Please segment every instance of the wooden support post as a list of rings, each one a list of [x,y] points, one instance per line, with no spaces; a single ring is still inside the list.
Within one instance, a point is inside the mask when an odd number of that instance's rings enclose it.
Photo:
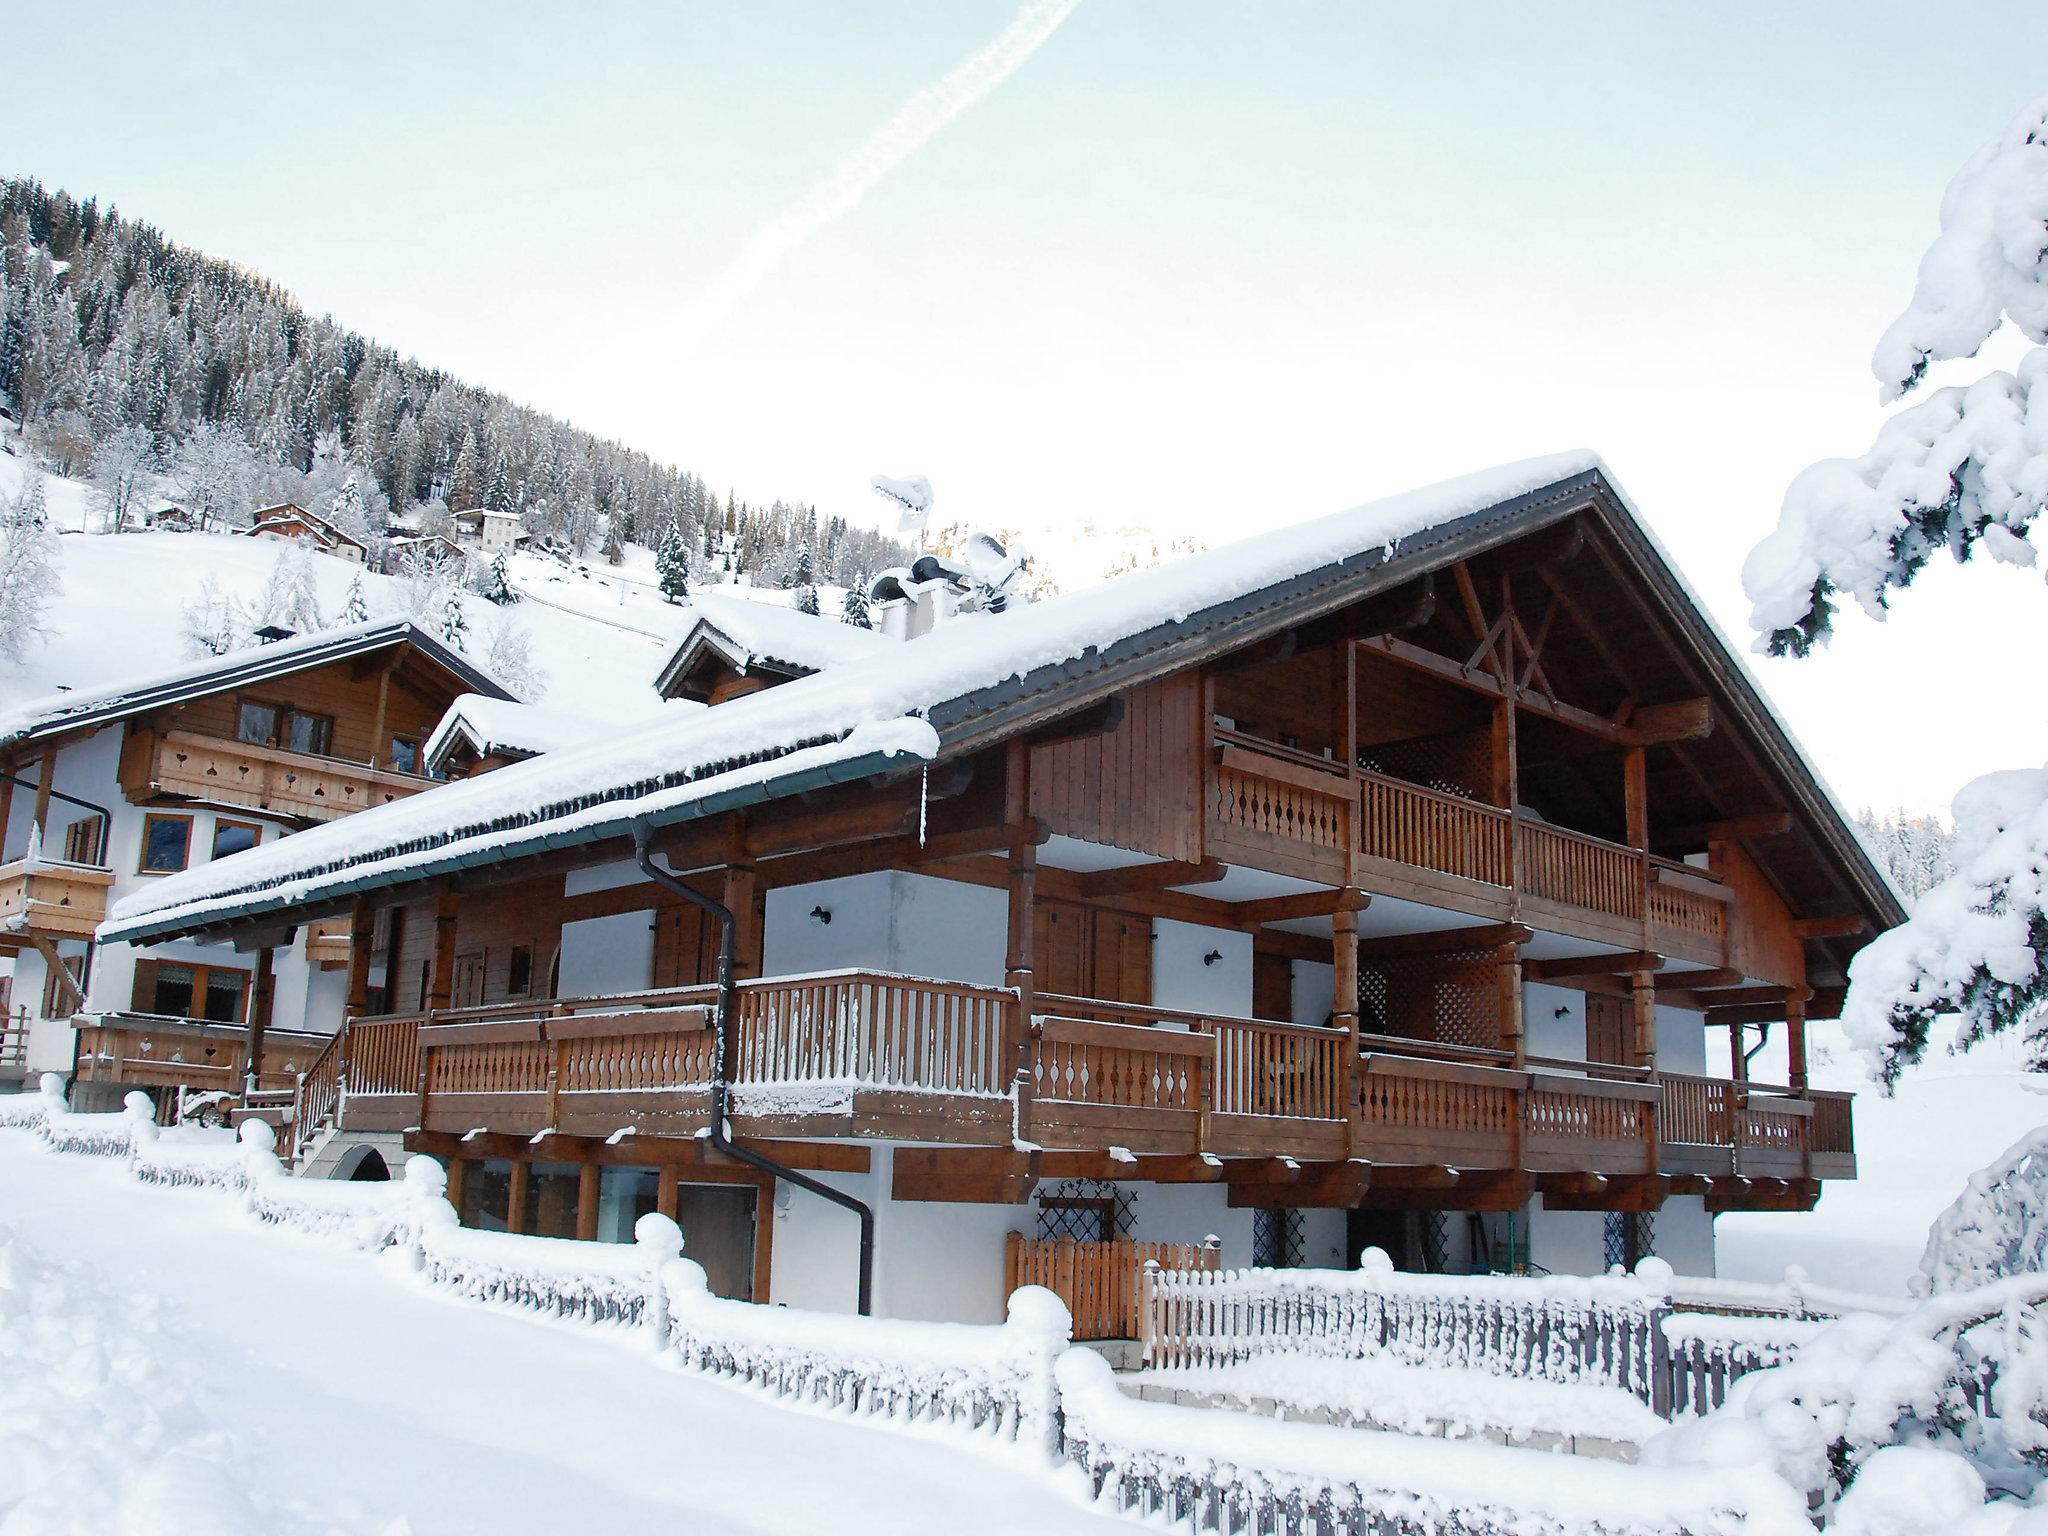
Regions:
[[[402,647],[379,672],[376,701],[370,742],[371,748],[369,761],[372,767],[383,766],[385,752],[390,743],[387,733],[389,691],[392,672],[405,652]],[[416,765],[416,771],[424,772],[424,765]]]
[[[468,1160],[460,1158],[448,1158],[445,1165],[447,1183],[446,1188],[446,1198],[459,1214],[461,1209],[464,1181],[469,1164]]]
[[[1346,909],[1332,914],[1334,987],[1332,1023],[1345,1031],[1350,1039],[1344,1053],[1343,1087],[1349,1153],[1360,1136],[1360,1000],[1356,912]]]
[[[459,895],[452,887],[444,884],[435,889],[433,919],[434,942],[426,1003],[430,1011],[446,1010],[452,1004]]]
[[[245,1093],[254,1093],[259,1087],[266,1033],[272,1018],[275,987],[273,946],[265,946],[258,951],[252,982],[249,1004],[248,1054],[245,1077]]]
[[[1632,1049],[1629,1058],[1635,1065],[1655,1070],[1657,1052],[1655,971],[1636,970],[1630,976],[1633,1028]]]
[[[1730,1023],[1729,1032],[1731,1066],[1730,1071],[1731,1079],[1739,1083],[1747,1080],[1747,1064],[1744,1047],[1745,1026],[1739,1023]]]
[[[1515,706],[1511,700],[1503,698],[1494,704],[1491,726],[1491,786],[1494,802],[1512,813],[1518,802],[1517,732]]]
[[[1626,748],[1623,757],[1623,772],[1626,834],[1629,847],[1641,850],[1649,847],[1649,830],[1647,804],[1647,776],[1645,750],[1640,746]]]
[[[32,826],[35,838],[40,843],[47,835],[48,817],[56,760],[56,751],[45,751],[38,760],[36,796],[32,815]],[[44,856],[48,857],[48,850],[44,849]]]
[[[344,1008],[346,1017],[353,1018],[368,1012],[369,977],[374,939],[375,911],[366,897],[358,897],[351,906],[349,931],[350,949]]]
[[[1806,1010],[1808,995],[1804,989],[1796,989],[1787,993],[1785,1009],[1786,1044],[1788,1060],[1788,1084],[1795,1093],[1803,1095],[1808,1089],[1808,1071],[1806,1037]]]
[[[530,1177],[530,1165],[522,1159],[513,1159],[510,1165],[506,1230],[512,1233],[524,1233],[526,1229],[526,1208]]]
[[[679,1207],[679,1168],[670,1163],[659,1168],[657,1178],[657,1211],[672,1220],[676,1220]]]
[[[597,1162],[586,1162],[580,1166],[576,1234],[578,1240],[593,1241],[597,1238],[600,1206],[602,1167]]]
[[[1522,1002],[1522,978],[1519,945],[1509,943],[1497,947],[1499,998],[1500,1049],[1511,1055],[1513,1068],[1519,1070],[1525,1065],[1527,1055]]]
[[[736,982],[760,976],[762,957],[762,937],[758,908],[759,886],[756,868],[746,848],[746,827],[743,820],[735,815],[731,846],[724,872],[720,901],[731,911],[735,922],[733,964],[733,975]]]
[[[1007,887],[1007,930],[1005,985],[1016,991],[1017,999],[1005,1030],[1004,1046],[1012,1066],[1018,1136],[1027,1136],[1032,1101],[1029,1056],[1032,1022],[1035,1011],[1035,904],[1037,844],[1020,841],[1010,850]],[[1008,825],[1022,825],[1029,814],[1029,748],[1020,740],[1012,740],[1006,751],[1005,820]]]

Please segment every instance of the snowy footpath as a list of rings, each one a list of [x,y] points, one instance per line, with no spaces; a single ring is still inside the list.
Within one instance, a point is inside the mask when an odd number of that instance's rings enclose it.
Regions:
[[[381,1272],[392,1256],[367,1257],[279,1229],[258,1227],[216,1195],[137,1185],[121,1160],[52,1156],[31,1133],[0,1129],[0,1529],[18,1536],[260,1536],[286,1529],[312,1536],[622,1536],[626,1533],[1130,1531],[1131,1525],[1091,1510],[1023,1450],[880,1429],[779,1405],[660,1365],[630,1336],[438,1297]]]

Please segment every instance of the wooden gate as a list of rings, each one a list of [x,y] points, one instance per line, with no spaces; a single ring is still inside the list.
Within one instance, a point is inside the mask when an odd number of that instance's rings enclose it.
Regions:
[[[1163,1270],[1219,1270],[1220,1246],[1212,1239],[1204,1243],[1166,1243],[1118,1239],[1095,1241],[1070,1238],[1032,1238],[1012,1232],[1007,1239],[1006,1293],[1024,1285],[1041,1285],[1055,1292],[1071,1311],[1074,1340],[1137,1338],[1140,1320],[1139,1275],[1147,1260],[1156,1260]]]

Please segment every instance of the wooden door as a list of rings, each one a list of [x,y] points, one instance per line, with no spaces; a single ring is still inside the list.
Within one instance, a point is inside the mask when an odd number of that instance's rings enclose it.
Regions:
[[[1107,1001],[1146,1004],[1152,1000],[1151,924],[1149,919],[1100,909],[1093,914],[1091,952],[1093,990],[1087,994]]]
[[[697,907],[687,905],[657,910],[655,917],[655,935],[651,985],[657,988],[680,987],[715,981],[720,929]]]
[[[456,956],[452,1000],[454,1007],[472,1007],[483,1003],[488,956],[488,950],[478,949]]]
[[[1034,908],[1034,986],[1038,992],[1074,996],[1091,996],[1087,909],[1077,904],[1062,902],[1040,902]]]
[[[1586,1059],[1590,1062],[1622,1065],[1629,1063],[1628,1040],[1633,1010],[1628,999],[1589,993],[1586,997]]]
[[[1286,956],[1268,952],[1254,951],[1253,1016],[1260,1019],[1282,1022],[1292,1022],[1292,962]]]

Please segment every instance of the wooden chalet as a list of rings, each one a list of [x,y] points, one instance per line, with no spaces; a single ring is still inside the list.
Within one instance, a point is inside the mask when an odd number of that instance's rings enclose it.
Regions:
[[[1714,1212],[1802,1208],[1856,1168],[1849,1097],[1809,1085],[1804,1026],[1839,1008],[1849,956],[1902,912],[1830,797],[1596,460],[1569,456],[1488,472],[1003,614],[980,614],[585,748],[542,755],[295,840],[269,861],[191,875],[123,905],[109,931],[142,943],[197,936],[276,945],[305,923],[349,923],[348,1026],[306,1079],[297,1133],[380,1138],[444,1158],[465,1221],[566,1236],[620,1236],[640,1209],[676,1211],[725,1290],[806,1305],[851,1305],[856,1202],[871,1213],[879,1309],[908,1316],[990,1317],[1020,1277],[1128,1301],[1133,1242],[1247,1262],[1349,1262],[1372,1240],[1413,1266],[1599,1268],[1653,1247],[1691,1271],[1710,1267]],[[720,923],[666,882],[670,872],[735,919],[731,1006],[715,988]],[[728,1091],[731,1153],[707,1140],[714,1091]]]
[[[261,509],[255,513],[245,535],[253,538],[286,540],[305,544],[319,552],[359,564],[367,560],[368,548],[364,542],[327,519],[288,502]]]
[[[262,1085],[286,1093],[340,1025],[348,924],[309,925],[301,943],[249,957],[211,945],[172,945],[141,954],[126,945],[93,943],[110,901],[319,825],[429,789],[421,760],[425,741],[452,699],[466,693],[506,698],[498,685],[422,629],[395,621],[358,625],[206,659],[154,676],[29,702],[0,715],[0,954],[12,968],[13,1008],[0,1070],[15,1079],[49,1069],[90,1086],[81,1103],[143,1087],[171,1114],[179,1091],[239,1093],[252,1064]]]

